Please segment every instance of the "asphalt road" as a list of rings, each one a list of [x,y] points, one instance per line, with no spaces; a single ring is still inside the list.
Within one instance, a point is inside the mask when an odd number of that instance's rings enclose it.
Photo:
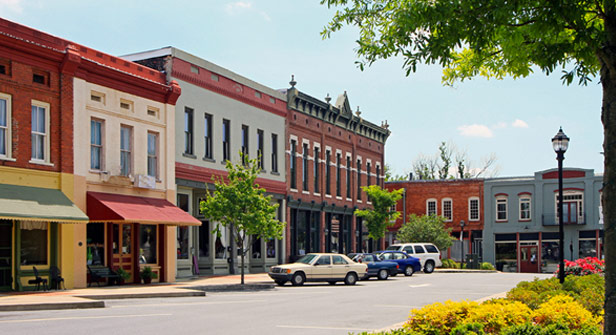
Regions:
[[[218,334],[345,334],[384,328],[403,321],[407,318],[410,310],[435,302],[450,300],[476,300],[506,291],[515,286],[519,281],[531,280],[536,276],[546,279],[549,275],[506,273],[437,273],[429,274],[417,273],[411,277],[398,276],[385,281],[363,281],[354,286],[319,284],[309,283],[302,287],[283,286],[270,291],[210,293],[205,297],[113,300],[106,301],[107,308],[99,309],[0,313],[0,334]]]

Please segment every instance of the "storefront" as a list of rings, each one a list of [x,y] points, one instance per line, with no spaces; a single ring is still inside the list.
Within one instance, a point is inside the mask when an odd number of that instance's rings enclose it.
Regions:
[[[87,192],[87,209],[91,221],[88,225],[87,240],[87,264],[91,266],[107,266],[115,269],[120,268],[131,274],[128,282],[141,282],[138,273],[148,265],[157,275],[156,281],[166,281],[165,278],[175,278],[176,241],[177,226],[198,226],[202,223],[168,201],[163,199],[95,192]]]
[[[0,291],[16,290],[14,291],[32,290],[35,286],[28,282],[34,278],[34,267],[38,270],[40,276],[44,278],[49,277],[49,271],[51,267],[57,267],[67,277],[73,277],[71,264],[62,265],[62,259],[70,259],[69,254],[62,257],[60,243],[63,229],[61,225],[80,224],[88,223],[88,217],[63,194],[61,190],[1,184],[0,189]]]

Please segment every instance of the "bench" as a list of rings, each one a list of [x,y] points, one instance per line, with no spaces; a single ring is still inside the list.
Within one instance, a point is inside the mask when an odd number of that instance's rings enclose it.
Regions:
[[[100,281],[107,279],[110,285],[114,283],[119,283],[121,277],[114,271],[107,267],[92,267],[88,265],[87,267],[90,275],[90,279],[87,286],[91,286],[91,282],[96,282],[99,287],[100,285]]]

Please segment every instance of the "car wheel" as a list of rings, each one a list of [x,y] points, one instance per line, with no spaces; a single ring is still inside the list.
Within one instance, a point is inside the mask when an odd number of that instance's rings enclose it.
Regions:
[[[380,280],[385,280],[387,279],[389,275],[387,270],[386,269],[382,269],[378,271],[377,278]]]
[[[413,268],[411,267],[413,266],[409,266],[405,267],[404,271],[404,275],[407,276],[412,276],[414,272]]]
[[[335,285],[336,283],[336,281],[329,281],[327,282],[331,285]]]
[[[295,286],[300,286],[304,284],[305,280],[304,274],[300,272],[298,272],[294,274],[292,278],[292,285]]]
[[[346,276],[344,281],[346,285],[355,285],[358,279],[356,274],[354,273],[348,273]]]
[[[284,280],[277,280],[275,281],[278,286],[285,286],[283,285],[287,282]]]
[[[433,261],[427,261],[424,266],[424,272],[427,273],[432,273],[434,270],[435,266]]]

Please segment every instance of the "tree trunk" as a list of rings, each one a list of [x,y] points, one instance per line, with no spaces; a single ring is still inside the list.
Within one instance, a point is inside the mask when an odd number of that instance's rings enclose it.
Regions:
[[[604,251],[606,268],[605,273],[605,297],[604,334],[616,335],[616,160],[616,28],[616,7],[613,0],[608,0],[603,2],[606,14],[605,25],[606,40],[600,57],[601,67],[601,82],[603,90],[602,113],[601,117],[604,128],[604,174],[602,194],[602,203],[604,226]]]

